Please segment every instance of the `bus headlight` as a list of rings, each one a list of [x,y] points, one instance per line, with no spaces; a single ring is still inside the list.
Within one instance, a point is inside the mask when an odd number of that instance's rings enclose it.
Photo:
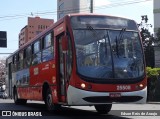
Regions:
[[[139,84],[139,87],[142,88],[143,88],[143,84]]]
[[[139,90],[143,88],[145,86],[143,84],[140,84],[136,85],[135,89],[136,87],[136,90]]]
[[[82,87],[84,89],[86,86],[83,82],[81,85],[81,89]]]

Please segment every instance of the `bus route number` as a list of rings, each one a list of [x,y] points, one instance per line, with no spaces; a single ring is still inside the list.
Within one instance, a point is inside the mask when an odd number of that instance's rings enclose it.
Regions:
[[[131,90],[131,86],[129,85],[117,85],[117,90],[120,91],[124,91]]]

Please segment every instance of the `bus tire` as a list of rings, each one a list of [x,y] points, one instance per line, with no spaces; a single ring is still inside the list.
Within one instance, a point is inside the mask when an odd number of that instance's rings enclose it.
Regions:
[[[20,99],[18,98],[17,89],[15,87],[13,95],[14,101],[15,104],[18,105],[24,105],[28,102],[27,101],[26,99]]]
[[[47,92],[45,98],[45,103],[47,110],[51,112],[54,111],[55,112],[59,110],[61,106],[57,104],[53,104],[52,96],[51,91],[50,89],[47,89]]]
[[[112,104],[104,104],[102,105],[95,105],[95,108],[98,113],[102,114],[106,114],[111,110],[112,106]]]

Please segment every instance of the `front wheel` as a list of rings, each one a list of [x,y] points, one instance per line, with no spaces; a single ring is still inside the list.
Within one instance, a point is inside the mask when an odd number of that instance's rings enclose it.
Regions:
[[[13,93],[14,99],[14,103],[17,105],[23,105],[27,103],[27,100],[25,99],[20,99],[18,98],[17,89],[15,87],[14,91],[14,95]]]
[[[55,111],[59,110],[61,106],[57,104],[53,104],[52,96],[50,88],[49,90],[48,88],[47,93],[45,97],[45,104],[47,108],[48,111]]]
[[[95,105],[95,108],[98,113],[102,114],[106,114],[111,110],[112,106],[112,104],[105,104],[103,105]]]

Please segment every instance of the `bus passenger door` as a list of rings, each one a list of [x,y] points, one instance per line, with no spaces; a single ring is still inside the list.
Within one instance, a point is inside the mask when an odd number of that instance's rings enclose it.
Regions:
[[[57,37],[58,41],[58,57],[59,71],[59,79],[60,93],[60,97],[59,97],[61,102],[66,102],[66,80],[65,71],[66,73],[65,66],[66,62],[65,58],[65,54],[63,53],[62,46],[62,37],[65,35],[61,35]]]

